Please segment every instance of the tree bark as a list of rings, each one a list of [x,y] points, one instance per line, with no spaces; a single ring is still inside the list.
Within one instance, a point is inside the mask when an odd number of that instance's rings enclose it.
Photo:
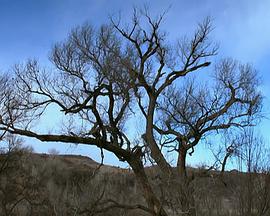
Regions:
[[[180,177],[185,179],[187,177],[186,168],[186,158],[187,150],[183,144],[181,144],[179,148],[179,152],[177,166],[178,173],[180,176]]]
[[[186,215],[192,216],[196,216],[195,201],[193,195],[192,188],[189,183],[190,183],[190,178],[189,180],[187,176],[186,165],[186,157],[188,149],[185,142],[183,140],[179,147],[179,152],[177,164],[177,168],[180,184],[181,191],[182,197],[182,204],[181,202],[183,212],[186,212]]]
[[[134,173],[139,184],[141,185],[142,189],[143,195],[147,203],[149,209],[151,209],[153,213],[151,214],[154,216],[168,216],[168,215],[161,204],[159,200],[155,194],[150,184],[146,174],[141,160],[136,158],[137,159],[132,158],[132,159],[128,161],[133,170]]]
[[[155,107],[156,105],[156,98],[153,96],[149,95],[149,105],[147,114],[146,125],[146,132],[145,136],[147,144],[151,151],[151,157],[154,159],[162,173],[169,179],[171,177],[172,173],[172,169],[170,165],[166,160],[160,149],[157,144],[154,138],[153,127]]]
[[[226,154],[222,162],[221,174],[222,173],[226,172],[225,171],[225,169],[227,162],[227,161],[231,154],[230,153],[226,153]]]

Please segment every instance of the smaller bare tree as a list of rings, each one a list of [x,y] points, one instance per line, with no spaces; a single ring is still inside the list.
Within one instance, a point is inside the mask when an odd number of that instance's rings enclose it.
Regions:
[[[266,153],[270,151],[265,144],[261,136],[259,135],[251,128],[243,131],[243,133],[239,136],[239,140],[241,143],[240,150],[239,148],[240,153],[237,158],[239,168],[244,171],[241,182],[237,186],[236,193],[236,197],[238,197],[237,208],[240,215],[257,215],[264,216],[269,215],[270,211],[270,191],[269,178],[270,180],[269,171],[269,154]]]

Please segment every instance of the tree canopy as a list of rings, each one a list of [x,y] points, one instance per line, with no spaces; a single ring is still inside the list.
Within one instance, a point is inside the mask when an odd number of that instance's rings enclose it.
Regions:
[[[251,65],[241,63],[230,58],[222,59],[210,67],[211,61],[216,54],[219,47],[209,39],[212,28],[211,20],[207,18],[199,24],[192,37],[185,37],[175,42],[168,41],[167,35],[162,29],[163,15],[153,18],[147,12],[139,13],[135,10],[131,22],[125,25],[119,19],[111,18],[109,24],[103,25],[99,28],[95,28],[88,24],[80,26],[72,30],[65,41],[55,44],[52,50],[50,57],[53,69],[44,68],[35,60],[30,60],[24,64],[14,66],[14,76],[5,75],[1,77],[0,107],[0,129],[11,134],[35,138],[44,142],[52,141],[91,145],[110,151],[120,160],[128,163],[133,170],[137,179],[140,184],[150,212],[154,215],[168,215],[158,196],[154,193],[144,170],[143,159],[147,158],[158,166],[164,181],[170,180],[182,183],[186,181],[186,153],[192,154],[196,145],[205,137],[224,130],[248,127],[255,124],[260,114],[262,103],[262,97],[258,89],[259,82],[257,72]],[[50,133],[41,134],[35,130],[35,123],[44,113],[50,104],[55,104],[69,122],[58,134]],[[203,80],[194,80],[189,74],[204,73],[203,68],[212,68],[213,72],[207,85]],[[130,132],[136,129],[131,125],[134,118],[142,120],[142,127],[138,139],[134,139]],[[177,158],[177,173],[167,159],[165,152],[173,152]],[[190,202],[181,209],[192,213]],[[145,157],[149,153],[150,158]]]

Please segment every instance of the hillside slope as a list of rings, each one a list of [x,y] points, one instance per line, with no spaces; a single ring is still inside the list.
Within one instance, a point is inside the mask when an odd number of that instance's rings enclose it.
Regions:
[[[34,154],[25,152],[16,152],[8,155],[0,155],[0,215],[18,215],[22,216],[31,215],[83,215],[147,215],[143,210],[133,208],[139,205],[145,205],[144,200],[140,192],[140,188],[137,184],[134,175],[131,170],[104,165],[97,169],[100,165],[89,158],[83,156]],[[226,173],[222,176],[217,172],[205,172],[204,170],[190,169],[189,176],[193,176],[191,181],[192,191],[190,191],[195,200],[198,215],[246,215],[247,204],[252,205],[254,211],[254,215],[269,215],[270,185],[269,175],[260,175],[252,176],[234,171]],[[177,215],[178,197],[177,193],[170,195],[169,191],[174,189],[173,185],[166,185],[160,181],[158,170],[154,167],[149,167],[147,173],[157,194],[163,198],[164,204],[171,215]],[[258,213],[260,209],[264,209],[261,214]],[[125,204],[127,208],[122,208]]]

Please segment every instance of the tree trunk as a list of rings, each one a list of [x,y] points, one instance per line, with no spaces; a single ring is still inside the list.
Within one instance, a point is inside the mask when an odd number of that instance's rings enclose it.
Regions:
[[[182,210],[184,212],[186,212],[186,215],[191,216],[196,216],[195,201],[193,196],[192,187],[189,183],[190,183],[190,178],[189,180],[187,176],[186,165],[186,160],[187,150],[185,143],[182,143],[179,148],[179,153],[178,157],[177,168],[180,184],[182,196],[182,202],[181,200]]]
[[[148,206],[148,208],[152,210],[152,215],[155,216],[168,216],[160,202],[156,195],[155,195],[151,186],[150,185],[146,174],[142,163],[140,159],[134,159],[134,158],[129,161],[128,161],[133,170],[134,173],[138,182],[141,186],[143,194]]]
[[[178,160],[177,165],[178,175],[179,173],[180,177],[185,179],[187,177],[186,168],[186,159],[187,149],[182,145],[180,145],[179,150]]]
[[[225,172],[225,168],[227,163],[228,158],[230,157],[231,153],[226,153],[226,154],[223,160],[222,164],[221,173],[224,173]]]
[[[172,169],[170,165],[166,160],[159,147],[156,142],[154,138],[154,134],[153,130],[154,126],[153,125],[154,119],[154,115],[156,103],[156,98],[153,96],[149,96],[149,105],[147,115],[146,126],[145,141],[150,149],[151,151],[151,157],[154,159],[162,173],[167,177],[165,178],[170,178],[170,177],[172,173]]]

